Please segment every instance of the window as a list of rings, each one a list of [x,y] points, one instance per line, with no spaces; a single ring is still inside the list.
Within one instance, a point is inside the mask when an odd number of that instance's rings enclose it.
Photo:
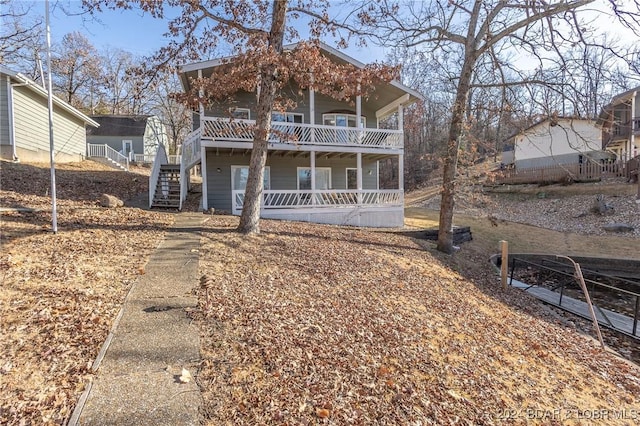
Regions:
[[[288,112],[284,113],[276,112],[272,112],[272,122],[280,122],[299,123],[303,123],[303,117],[304,117],[302,113],[292,113]]]
[[[346,188],[350,190],[356,190],[357,188],[357,169],[355,168],[347,168],[346,171]]]
[[[247,108],[239,108],[233,107],[228,109],[231,115],[234,119],[238,119],[249,120],[250,118],[250,110]]]
[[[248,178],[249,166],[231,166],[232,178],[232,190],[245,190]],[[270,190],[270,167],[266,165],[264,172],[263,182],[264,186],[264,190]]]
[[[323,114],[323,124],[326,125],[341,127],[356,127],[357,117],[355,114]],[[366,117],[360,116],[361,127],[366,127]]]
[[[322,190],[331,189],[331,168],[326,168],[316,168],[315,173],[316,189]],[[298,167],[298,190],[311,190],[311,168],[307,167]]]

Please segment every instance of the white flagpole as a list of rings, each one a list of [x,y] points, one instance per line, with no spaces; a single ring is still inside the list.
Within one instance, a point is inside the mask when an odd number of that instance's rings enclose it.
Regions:
[[[46,16],[47,65],[48,71],[48,102],[49,124],[50,148],[51,187],[52,209],[52,229],[53,233],[57,233],[57,213],[56,194],[55,173],[54,150],[53,116],[52,74],[51,69],[51,39],[50,32],[49,9],[49,0],[45,0]]]

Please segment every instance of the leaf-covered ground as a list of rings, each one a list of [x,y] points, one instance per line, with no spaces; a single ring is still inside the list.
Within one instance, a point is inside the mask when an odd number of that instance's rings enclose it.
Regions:
[[[144,269],[147,258],[163,237],[164,231],[172,220],[171,216],[129,208],[107,209],[97,207],[97,198],[105,192],[125,199],[146,188],[148,177],[143,174],[119,172],[96,163],[85,162],[78,164],[59,165],[57,174],[58,214],[58,234],[51,234],[51,215],[49,211],[23,212],[1,212],[0,217],[0,348],[0,424],[62,424],[68,419],[91,373],[90,368],[120,308],[128,289]],[[48,195],[49,171],[47,164],[17,164],[1,162],[0,207],[51,208]]]
[[[201,254],[202,279],[200,293],[203,363],[197,379],[204,393],[208,425],[271,424],[437,424],[602,424],[636,424],[640,419],[640,369],[598,348],[597,344],[565,326],[561,317],[520,291],[499,292],[497,279],[488,266],[476,268],[476,276],[458,274],[453,263],[433,250],[430,243],[421,243],[401,235],[348,228],[263,220],[261,235],[245,236],[233,232],[238,219],[226,216],[214,216],[206,223]]]

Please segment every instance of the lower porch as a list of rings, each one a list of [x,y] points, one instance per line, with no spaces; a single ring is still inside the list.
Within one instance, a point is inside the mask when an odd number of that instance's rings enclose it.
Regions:
[[[261,204],[261,218],[267,218],[305,221],[330,224],[377,227],[394,227],[403,226],[404,218],[403,208],[404,204],[403,193],[399,181],[394,183],[392,188],[381,188],[379,180],[379,160],[394,156],[364,153],[290,151],[270,151],[266,163]],[[203,147],[202,163],[203,179],[203,208],[224,211],[237,215],[241,214],[244,202],[244,192],[248,176],[251,150],[244,150]]]

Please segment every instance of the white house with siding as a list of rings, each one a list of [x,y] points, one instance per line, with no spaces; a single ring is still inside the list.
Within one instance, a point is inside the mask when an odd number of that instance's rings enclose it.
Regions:
[[[287,112],[272,114],[272,128],[266,165],[261,217],[335,224],[381,227],[402,226],[404,221],[403,182],[404,137],[403,132],[403,108],[420,99],[418,93],[396,81],[375,86],[375,94],[365,99],[357,97],[354,103],[339,101],[308,89],[293,88],[287,91],[294,99],[296,106]],[[203,183],[203,209],[213,208],[239,215],[242,209],[252,147],[256,110],[256,93],[239,92],[230,104],[202,106],[194,114],[194,129],[182,145],[182,163],[180,167],[180,201],[186,197],[186,172],[195,165],[201,164]],[[184,91],[190,91],[192,79],[209,76],[225,60],[211,60],[182,66],[179,71]],[[381,189],[379,182],[379,160],[394,158],[399,164],[399,178],[395,189]],[[150,182],[151,206],[171,194],[163,188],[162,172],[158,169]],[[322,53],[337,63],[349,63],[362,68],[362,63],[326,45],[321,45]],[[380,122],[393,114],[397,115],[397,129],[381,129]]]
[[[515,169],[523,169],[561,165],[579,164],[613,157],[602,151],[601,132],[593,120],[561,117],[544,119],[510,137],[503,152],[502,161],[505,165],[515,165]]]
[[[0,65],[0,158],[17,161],[40,162],[50,161],[50,149],[48,99],[47,91],[40,85],[23,75]],[[55,161],[60,162],[80,161],[86,156],[86,126],[99,127],[98,123],[59,98],[53,98],[54,145]]]

